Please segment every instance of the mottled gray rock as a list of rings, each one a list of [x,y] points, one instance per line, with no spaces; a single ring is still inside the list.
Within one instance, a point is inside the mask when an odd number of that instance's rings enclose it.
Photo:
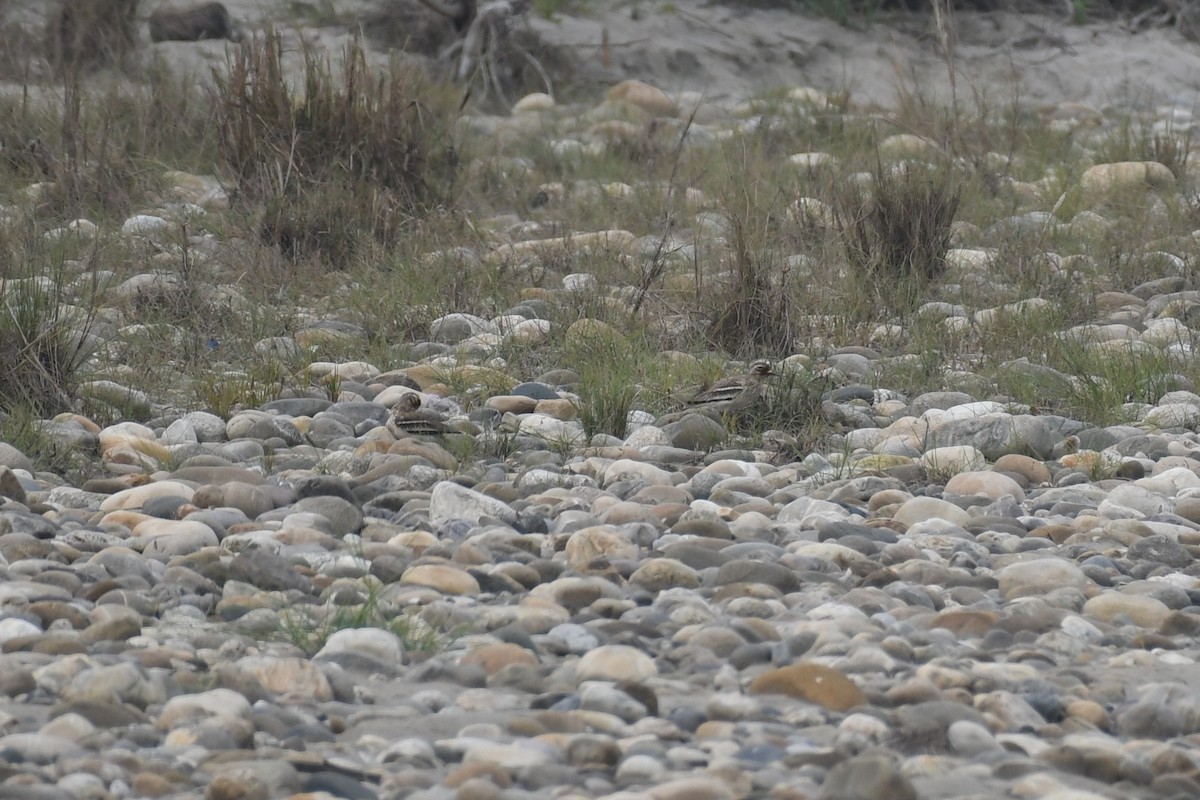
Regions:
[[[480,333],[495,333],[499,332],[490,321],[474,315],[463,313],[451,313],[433,320],[430,324],[430,332],[434,341],[444,343],[455,344]]]
[[[306,497],[296,501],[291,507],[290,512],[300,514],[316,514],[329,521],[332,534],[339,537],[356,532],[362,527],[363,514],[356,504],[337,496],[324,495],[318,496]]]
[[[684,416],[680,419],[660,426],[674,447],[692,451],[704,451],[721,444],[727,437],[727,433],[720,423],[705,414],[693,413]]]
[[[1181,568],[1187,567],[1195,561],[1195,557],[1173,537],[1163,534],[1146,536],[1136,541],[1128,548],[1127,556],[1138,561],[1148,561],[1172,567]]]
[[[228,577],[268,591],[296,590],[306,594],[312,591],[312,581],[300,572],[292,560],[259,548],[251,548],[240,553],[231,560],[228,569]]]
[[[515,524],[517,520],[516,512],[504,502],[449,481],[442,481],[434,485],[430,495],[429,506],[430,522],[435,526],[454,519],[461,519],[476,523],[485,516],[508,524]]]
[[[31,460],[23,453],[10,444],[4,442],[0,442],[0,465],[14,469],[19,469],[31,472],[34,468]]]
[[[226,432],[229,439],[239,439],[243,438],[261,440],[280,438],[289,446],[297,445],[304,441],[303,436],[290,419],[272,415],[257,411],[243,411],[231,418],[226,425]]]
[[[993,461],[1006,454],[1015,453],[1041,459],[1049,458],[1055,446],[1060,442],[1062,437],[1057,434],[1038,417],[1027,415],[1012,416],[1003,412],[958,420],[944,424],[931,431],[926,444],[927,449],[969,443],[980,450],[989,461]]]

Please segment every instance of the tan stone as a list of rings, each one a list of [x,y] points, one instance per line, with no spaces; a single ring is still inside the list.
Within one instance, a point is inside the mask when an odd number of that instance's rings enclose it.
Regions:
[[[752,682],[749,689],[751,694],[781,694],[805,700],[835,711],[844,711],[866,702],[866,697],[853,681],[831,668],[812,663],[799,663],[766,672]]]
[[[638,238],[632,233],[624,230],[605,230],[603,231],[574,233],[564,236],[545,239],[525,241],[498,247],[489,255],[492,260],[499,263],[518,261],[533,257],[560,259],[577,254],[582,255],[607,251],[622,253]]]
[[[1009,495],[1019,503],[1024,501],[1025,495],[1019,484],[1009,476],[994,471],[969,471],[959,473],[951,477],[945,484],[945,492],[963,496],[981,496],[996,500]]]
[[[1120,593],[1110,591],[1092,598],[1085,603],[1082,610],[1084,615],[1106,622],[1115,622],[1125,618],[1142,627],[1157,629],[1164,621],[1170,613],[1169,607],[1153,597]]]
[[[419,554],[419,553],[428,548],[434,546],[438,543],[437,537],[429,531],[408,531],[397,534],[388,540],[388,544],[410,548]]]
[[[1049,483],[1051,479],[1050,472],[1044,463],[1028,456],[1017,454],[1006,454],[997,459],[994,465],[995,470],[1016,474],[1026,479],[1032,487]]]
[[[625,80],[612,87],[606,94],[606,99],[613,103],[626,103],[637,107],[654,116],[674,116],[678,113],[676,105],[662,90],[638,80]]]
[[[85,430],[90,433],[98,435],[101,431],[100,426],[88,418],[78,414],[66,412],[54,416],[53,421],[63,423],[74,423],[79,425]]]
[[[894,158],[932,156],[939,154],[941,150],[934,142],[924,137],[912,134],[894,134],[881,141],[878,147],[879,154],[886,158]]]
[[[1174,175],[1167,167],[1160,163],[1151,161],[1132,161],[1097,164],[1087,169],[1080,178],[1080,185],[1084,196],[1090,200],[1099,200],[1117,191],[1133,189],[1160,189],[1173,187],[1176,183]]]
[[[420,364],[399,370],[416,383],[425,392],[435,394],[446,394],[434,390],[439,386],[444,387],[446,382],[481,385],[504,391],[512,388],[515,384],[515,379],[493,368],[470,364],[463,364],[451,367],[444,367],[427,364]]]
[[[253,677],[265,688],[272,692],[306,702],[324,702],[332,699],[333,693],[328,681],[317,665],[305,658],[289,657],[249,656],[236,661],[238,670]]]
[[[552,110],[556,104],[554,98],[547,93],[530,93],[519,99],[512,107],[512,113],[516,114],[534,112],[542,112]]]
[[[143,771],[136,773],[133,777],[130,785],[136,795],[140,797],[155,798],[165,796],[175,791],[175,786],[166,778],[154,772]]]
[[[638,568],[630,577],[630,582],[651,591],[660,591],[674,587],[695,588],[701,584],[696,571],[677,560],[668,558],[653,558],[642,562]]]
[[[601,521],[607,525],[623,525],[636,522],[644,522],[653,524],[657,521],[656,510],[655,506],[632,502],[617,502],[609,506],[600,516]]]
[[[578,409],[571,401],[563,399],[546,399],[538,401],[534,409],[535,413],[543,414],[561,420],[572,420],[578,418]]]
[[[536,667],[539,663],[537,657],[527,649],[518,645],[507,642],[487,645],[474,649],[461,659],[461,663],[465,665],[477,665],[483,668],[487,674],[491,675],[512,664],[522,664]]]
[[[439,469],[446,470],[454,470],[457,466],[457,459],[435,442],[412,438],[404,438],[391,443],[387,450],[389,455],[415,455],[425,459]]]
[[[201,176],[179,171],[168,170],[163,172],[162,177],[168,188],[168,192],[175,200],[200,206],[210,210],[229,208],[230,201],[229,196],[217,178],[210,176]]]
[[[909,493],[898,489],[884,489],[873,494],[868,501],[868,509],[873,513],[886,506],[893,505],[900,505],[913,496]]]
[[[942,519],[960,525],[966,525],[970,520],[970,515],[966,511],[955,505],[939,498],[925,497],[913,497],[903,503],[894,515],[892,519],[906,527],[929,519]]]
[[[182,483],[173,481],[159,481],[152,483],[135,487],[118,492],[105,499],[101,504],[100,508],[101,512],[141,508],[148,500],[160,497],[179,496],[191,501],[194,495],[194,488]]]
[[[100,525],[121,525],[131,530],[143,521],[152,518],[147,515],[134,511],[118,510],[107,513],[100,520]]]
[[[639,553],[638,546],[612,526],[598,525],[580,529],[570,535],[565,550],[567,561],[572,568],[579,569],[585,568],[590,562],[599,557],[612,558],[636,559]]]
[[[804,152],[792,154],[787,158],[790,165],[806,170],[813,170],[823,168],[837,168],[840,164],[837,158],[829,153],[821,152]],[[814,198],[803,198],[811,200]]]
[[[166,461],[169,457],[169,452],[166,447],[150,437],[132,435],[104,430],[99,435],[99,445],[102,456],[108,458],[111,451],[122,448],[129,448],[149,456],[161,462]]]
[[[427,586],[447,595],[475,595],[480,593],[480,587],[477,580],[464,570],[446,564],[424,564],[410,567],[401,575],[401,582]]]
[[[148,555],[151,551],[178,554],[192,552],[206,546],[214,546],[218,544],[218,538],[212,528],[202,522],[194,521],[147,518],[133,528],[132,533],[138,543],[131,544],[136,548],[143,543]]]
[[[969,610],[958,608],[944,610],[936,614],[930,624],[929,628],[945,628],[959,637],[978,637],[982,636],[992,629],[999,620],[999,616],[996,612]]]
[[[1101,730],[1109,730],[1113,724],[1111,718],[1103,706],[1094,701],[1081,699],[1068,702],[1065,710],[1068,717],[1082,720]]]
[[[624,645],[604,645],[588,652],[576,663],[576,676],[579,681],[593,680],[626,681],[636,682],[648,680],[658,675],[658,669],[652,658],[636,648]]]
[[[606,120],[592,125],[588,130],[589,135],[617,141],[634,141],[644,138],[647,134],[647,130],[644,126],[624,120]]]
[[[496,765],[483,762],[476,762],[468,764],[461,764],[449,770],[443,781],[443,785],[454,789],[469,780],[487,779],[500,788],[508,788],[512,781],[509,773]]]
[[[297,330],[293,335],[293,340],[303,349],[315,348],[325,345],[338,345],[354,341],[358,336],[353,332],[321,327]]]
[[[497,395],[486,399],[484,405],[504,413],[524,414],[534,412],[538,402],[535,398],[522,395]]]
[[[712,776],[689,776],[670,780],[652,787],[648,793],[652,800],[733,800],[735,794],[726,784]]]

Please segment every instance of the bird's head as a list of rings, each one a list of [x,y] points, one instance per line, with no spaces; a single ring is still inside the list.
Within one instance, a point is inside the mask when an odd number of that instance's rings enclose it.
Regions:
[[[415,393],[406,393],[397,402],[393,408],[393,414],[404,414],[414,412],[420,408],[421,404],[421,399],[419,395]]]
[[[749,376],[759,379],[763,379],[775,375],[771,362],[765,359],[760,359],[755,361],[750,365],[749,372]]]

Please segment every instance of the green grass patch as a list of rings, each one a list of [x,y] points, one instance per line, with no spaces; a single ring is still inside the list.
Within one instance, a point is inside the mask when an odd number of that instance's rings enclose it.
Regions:
[[[280,624],[277,635],[280,640],[290,642],[309,656],[316,654],[334,633],[341,630],[363,628],[377,628],[390,632],[399,638],[404,646],[406,658],[427,657],[446,648],[468,631],[460,627],[448,627],[432,624],[418,613],[390,608],[383,598],[383,586],[377,582],[371,582],[357,602],[345,605],[326,604],[321,606],[290,606],[280,611]]]
[[[76,297],[69,288],[78,276],[71,268],[63,249],[49,242],[35,230],[27,230],[23,236],[0,228],[0,302],[0,364],[4,365],[4,380],[0,381],[0,411],[26,410],[42,417],[70,409],[86,363],[99,344],[92,334],[98,308],[95,290],[87,297]]]

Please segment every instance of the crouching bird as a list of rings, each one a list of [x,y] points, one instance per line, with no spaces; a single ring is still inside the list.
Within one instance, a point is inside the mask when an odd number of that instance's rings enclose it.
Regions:
[[[409,393],[402,396],[392,409],[390,417],[385,427],[398,439],[410,436],[439,436],[452,432],[443,415],[433,410],[422,408],[421,397],[415,393]]]
[[[677,421],[690,413],[700,413],[717,419],[738,413],[757,404],[763,397],[766,387],[766,380],[776,374],[769,360],[761,359],[752,362],[746,374],[720,380],[684,401],[684,407],[680,410],[660,417],[656,422],[657,427]]]

